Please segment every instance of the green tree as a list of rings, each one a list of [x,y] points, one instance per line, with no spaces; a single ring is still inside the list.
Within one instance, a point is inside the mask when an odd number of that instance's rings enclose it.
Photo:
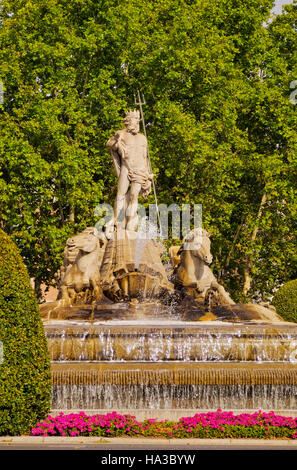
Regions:
[[[119,119],[121,102],[112,92],[113,80],[109,64],[102,63],[105,51],[101,51],[101,36],[104,29],[83,13],[83,2],[74,2],[72,12],[66,2],[51,1],[31,2],[9,2],[2,3],[1,54],[0,76],[5,84],[5,102],[2,108],[1,131],[1,186],[0,207],[2,227],[11,234],[20,248],[31,276],[35,277],[38,286],[42,281],[50,281],[58,270],[66,238],[94,221],[94,206],[104,199],[103,188],[114,186],[114,177],[105,167],[111,167],[103,150],[112,120]],[[108,45],[104,40],[105,50]]]
[[[5,102],[2,111],[0,155],[1,188],[0,207],[2,226],[17,242],[30,272],[39,282],[52,280],[59,267],[65,241],[69,235],[94,222],[94,207],[100,202],[113,202],[116,182],[105,143],[120,124],[124,111],[134,106],[134,93],[140,88],[148,101],[145,110],[153,168],[157,176],[157,190],[159,203],[202,203],[204,226],[212,232],[212,249],[215,256],[214,269],[219,278],[237,300],[269,296],[274,287],[296,275],[296,208],[295,109],[289,100],[289,83],[295,76],[296,32],[293,27],[296,6],[289,7],[288,13],[267,24],[273,0],[154,0],[150,2],[135,0],[72,0],[26,0],[20,1],[3,0],[0,16],[0,75],[6,87]],[[152,194],[147,202],[153,202]]]

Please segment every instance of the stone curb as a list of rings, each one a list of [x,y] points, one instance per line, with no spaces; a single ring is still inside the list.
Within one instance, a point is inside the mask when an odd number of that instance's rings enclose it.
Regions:
[[[116,438],[94,437],[63,437],[21,436],[2,436],[0,439],[0,444],[10,444],[29,445],[36,444],[40,445],[45,444],[59,444],[63,445],[68,444],[114,444],[133,445],[138,444],[166,445],[171,446],[183,444],[186,445],[200,445],[219,446],[248,445],[259,446],[268,445],[279,446],[285,446],[297,448],[297,440],[289,439],[206,439],[201,439],[197,438],[187,439],[177,439],[141,438]]]
[[[143,421],[146,419],[155,419],[159,421],[161,420],[176,421],[183,417],[191,417],[197,414],[213,412],[214,413],[218,412],[216,408],[201,409],[193,408],[174,409],[170,408],[160,409],[152,409],[139,408],[135,409],[116,409],[117,413],[124,415],[130,415],[135,416],[138,421]],[[70,414],[78,414],[83,410],[79,409],[52,409],[49,414],[54,417],[58,416],[61,412],[65,415]],[[275,415],[278,415],[288,417],[297,418],[297,409],[285,410],[287,409],[280,409],[278,410],[273,410]],[[244,413],[251,414],[259,412],[259,409],[222,409],[222,412],[232,412],[236,415]],[[84,413],[89,416],[100,414],[100,415],[104,415],[114,410],[108,409],[83,409]],[[271,409],[262,409],[263,414],[271,412]]]

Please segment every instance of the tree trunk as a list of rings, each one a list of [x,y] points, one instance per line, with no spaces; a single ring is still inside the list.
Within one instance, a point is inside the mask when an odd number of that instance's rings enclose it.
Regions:
[[[41,282],[35,279],[34,282],[34,291],[38,301],[39,301],[43,298],[42,297]]]
[[[74,206],[72,206],[70,207],[69,222],[74,223],[75,221],[75,210]]]
[[[243,295],[246,296],[251,287],[252,279],[252,278],[250,274],[250,270],[248,266],[247,265],[244,269],[244,282],[243,291]]]
[[[244,296],[246,296],[251,287],[252,279],[250,272],[251,266],[252,268],[252,263],[250,259],[248,258],[246,266],[244,269],[244,283],[243,290],[242,292]],[[262,197],[258,212],[256,219],[256,223],[251,237],[250,245],[252,245],[256,238],[259,228],[259,224],[263,211],[263,209],[267,199],[266,193],[264,193]]]
[[[245,222],[246,218],[246,216],[243,216],[241,222],[238,226],[235,233],[232,243],[231,247],[227,256],[223,270],[222,280],[223,278],[224,280],[230,263],[231,257],[232,254],[236,243],[239,237],[240,233],[241,230]]]

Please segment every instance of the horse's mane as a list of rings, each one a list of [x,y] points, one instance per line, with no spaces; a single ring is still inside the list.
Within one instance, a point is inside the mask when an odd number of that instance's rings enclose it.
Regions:
[[[196,237],[205,237],[210,238],[210,233],[204,229],[200,228],[196,228],[192,230],[184,237],[182,243],[188,242],[192,240]]]
[[[184,244],[192,242],[195,238],[195,237],[199,238],[198,237],[210,238],[210,233],[205,230],[205,229],[200,228],[196,228],[192,230],[183,238],[182,243],[182,244],[179,249],[177,254],[181,255],[185,250],[184,249]]]

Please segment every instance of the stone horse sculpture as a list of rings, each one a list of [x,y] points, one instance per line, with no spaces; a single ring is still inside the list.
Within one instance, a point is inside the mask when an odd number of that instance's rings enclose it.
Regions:
[[[235,303],[223,287],[217,281],[209,266],[212,262],[213,258],[210,249],[210,236],[208,232],[203,229],[198,228],[191,231],[183,238],[182,245],[177,254],[180,255],[180,262],[176,270],[176,279],[177,283],[187,288],[187,292],[192,295],[194,294],[197,299],[206,302],[209,295],[215,296],[216,303],[223,305],[235,305]]]
[[[61,271],[60,299],[65,300],[66,303],[74,303],[83,296],[88,297],[83,300],[88,301],[102,300],[102,290],[100,286],[100,269],[106,243],[103,234],[99,233],[94,227],[87,227],[84,231],[77,235],[68,239],[64,253],[64,265]]]

